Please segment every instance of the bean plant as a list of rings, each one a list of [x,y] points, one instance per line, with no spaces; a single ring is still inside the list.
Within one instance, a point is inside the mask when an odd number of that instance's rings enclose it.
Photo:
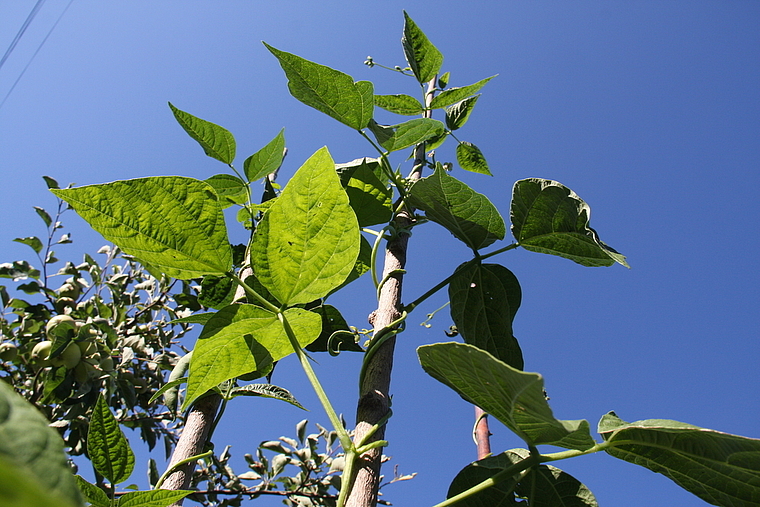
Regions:
[[[558,420],[552,413],[540,374],[523,371],[523,355],[511,327],[521,303],[521,287],[514,273],[492,259],[518,248],[562,257],[585,267],[628,266],[625,256],[603,242],[589,224],[590,206],[565,184],[531,177],[514,183],[508,219],[513,240],[507,240],[507,222],[489,199],[454,176],[454,168],[490,176],[492,170],[480,149],[461,133],[490,77],[452,88],[449,72],[442,72],[443,55],[405,12],[402,44],[407,66],[385,67],[411,79],[421,98],[406,94],[376,95],[371,81],[355,81],[351,76],[263,43],[284,70],[291,96],[341,123],[366,140],[368,152],[350,163],[336,163],[326,146],[309,156],[286,184],[274,181],[285,154],[284,131],[236,168],[236,140],[228,130],[169,104],[172,113],[185,131],[228,170],[202,181],[180,176],[158,176],[52,190],[97,231],[156,276],[198,283],[204,311],[175,321],[203,325],[191,354],[178,364],[161,392],[182,413],[204,404],[214,414],[219,400],[229,401],[234,391],[256,388],[244,383],[268,377],[280,359],[295,354],[332,427],[323,431],[341,448],[340,464],[325,481],[338,489],[337,497],[309,496],[309,505],[366,506],[376,505],[385,426],[391,419],[389,387],[393,347],[411,313],[434,293],[447,289],[454,326],[450,334],[462,339],[420,346],[416,351],[423,370],[515,433],[525,446],[464,463],[438,507],[453,505],[597,506],[594,495],[577,479],[557,467],[563,459],[601,452],[662,474],[706,502],[723,506],[760,506],[760,441],[669,420],[651,419],[627,423],[613,412],[600,416],[595,439],[586,420]],[[430,289],[413,299],[402,296],[406,247],[414,229],[432,222],[446,229],[472,252],[452,273],[444,273]],[[355,350],[363,352],[356,428],[347,429],[313,369],[309,352]],[[113,486],[128,477],[130,455],[106,402],[98,398],[87,444],[95,467]],[[325,302],[334,291],[351,291],[351,284],[362,275],[372,278],[379,304],[369,319],[374,327],[369,338],[347,325],[339,310]],[[127,493],[118,505],[132,505],[129,494],[166,506],[186,494],[191,475],[169,487],[172,475],[208,456],[211,451],[175,459],[151,491]],[[298,439],[271,442],[263,447],[278,450],[280,463],[298,461],[310,444],[301,428]],[[230,245],[224,209],[235,207],[238,225],[250,233],[246,245]],[[79,485],[92,505],[114,505],[115,499],[80,477]],[[391,126],[374,121],[377,107],[404,117]],[[435,151],[444,143],[455,143],[456,161],[439,160]],[[265,194],[257,200],[252,185],[263,179]],[[264,471],[261,455],[248,461]],[[367,66],[384,67],[368,57]]]

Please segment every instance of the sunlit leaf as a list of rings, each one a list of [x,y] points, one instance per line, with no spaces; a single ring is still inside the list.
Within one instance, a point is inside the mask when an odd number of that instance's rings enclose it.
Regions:
[[[456,151],[457,163],[465,170],[482,174],[493,175],[490,171],[486,160],[479,148],[473,144],[468,142],[460,142],[457,146]]]
[[[267,175],[272,173],[279,168],[283,161],[285,145],[284,130],[283,127],[276,137],[260,150],[246,159],[244,163],[244,172],[249,181],[254,181]]]
[[[421,114],[424,108],[418,100],[408,95],[402,94],[398,94],[394,95],[374,95],[374,104],[381,108],[396,114],[412,116]]]
[[[366,227],[377,224],[386,223],[390,220],[392,211],[392,201],[393,191],[380,180],[370,168],[369,164],[363,161],[352,174],[345,188],[350,204],[356,215],[360,227]]]
[[[239,178],[235,176],[227,174],[218,174],[206,179],[205,182],[211,185],[219,198],[219,203],[222,208],[226,208],[234,204],[244,204],[248,199],[247,187],[246,183]]]
[[[367,81],[354,82],[350,76],[334,69],[312,62],[295,55],[277,49],[265,43],[266,48],[278,59],[288,79],[288,87],[292,95],[301,102],[312,107],[357,130],[365,128],[372,117],[374,108],[373,85]]]
[[[259,224],[254,235],[252,246],[252,266],[259,280],[279,302],[288,306],[308,303],[324,296],[344,282],[355,265],[360,245],[360,235],[356,216],[350,206],[348,196],[342,187],[331,156],[325,147],[315,153],[295,174]]]
[[[191,490],[168,490],[158,489],[160,490],[141,491],[129,492],[119,497],[118,507],[167,507],[195,492]]]
[[[41,506],[62,507],[78,506],[82,504],[82,499],[67,461],[63,441],[57,432],[48,426],[48,422],[36,407],[14,392],[12,387],[6,381],[0,381],[0,505],[31,507]]]
[[[230,394],[231,397],[244,396],[252,396],[269,398],[284,401],[293,405],[301,409],[306,410],[290,391],[278,386],[270,384],[260,384],[249,384],[234,388]]]
[[[236,144],[233,135],[227,130],[220,126],[208,121],[201,119],[179,109],[170,103],[168,103],[177,121],[188,134],[197,142],[198,142],[208,156],[216,159],[227,164],[231,164],[234,160],[236,152]]]
[[[476,192],[464,183],[449,175],[442,168],[437,167],[433,175],[421,179],[415,182],[409,191],[409,197],[412,205],[424,211],[427,218],[442,225],[458,238],[474,250],[478,250],[504,238],[506,231],[504,221],[495,206],[483,195]]]
[[[40,239],[36,237],[27,237],[25,238],[15,238],[14,241],[24,244],[31,247],[36,253],[40,253],[43,247],[43,245]]]
[[[98,232],[129,254],[174,278],[190,279],[209,274],[222,275],[231,268],[232,257],[222,210],[215,192],[208,183],[184,177],[167,176],[135,179],[68,189],[51,190],[54,194],[67,202]]]
[[[118,422],[111,412],[109,406],[102,394],[98,399],[92,413],[87,439],[87,452],[95,470],[114,484],[122,482],[129,478],[133,470],[135,459],[130,446],[120,428]]]
[[[426,118],[419,118],[399,124],[388,126],[376,124],[373,119],[369,124],[369,127],[382,147],[389,152],[397,151],[412,146],[416,145],[431,139],[439,137],[444,134],[445,130],[443,123],[437,120]]]
[[[471,85],[460,87],[451,88],[442,92],[433,99],[430,106],[432,108],[442,108],[456,103],[466,98],[476,94],[485,84],[496,76],[495,75],[479,81]]]
[[[614,457],[639,465],[666,476],[683,488],[711,504],[726,507],[760,505],[760,440],[720,432],[670,420],[653,419],[628,423],[618,417],[611,411],[600,419],[598,431],[610,446],[604,450]]]
[[[190,365],[190,375],[183,409],[188,407],[196,398],[225,381],[255,371],[264,369],[273,363],[294,352],[289,340],[276,314],[257,306],[248,304],[233,304],[219,311],[211,317],[205,325],[196,343]],[[312,312],[296,308],[285,310],[285,315],[294,331],[300,345],[305,347],[320,335],[322,325],[320,316]]]
[[[87,481],[79,475],[75,476],[80,490],[85,497],[86,501],[90,503],[94,507],[109,507],[111,502],[105,492],[97,486]]]
[[[489,352],[495,357],[517,369],[523,369],[523,358],[519,344],[513,335],[512,322],[521,302],[521,289],[518,281],[514,274],[506,268],[497,264],[478,264],[466,268],[459,268],[449,284],[450,309],[453,320],[464,341]]]
[[[590,435],[588,422],[584,420],[564,421],[555,419],[544,394],[543,379],[540,374],[520,371],[495,358],[489,353],[469,344],[448,342],[422,346],[417,349],[419,359],[424,370],[434,378],[454,389],[465,400],[481,408],[504,424],[530,445],[548,444],[571,449],[586,450],[595,444]]]
[[[476,95],[458,102],[446,108],[446,116],[445,118],[447,127],[452,131],[460,128],[467,122],[474,107],[480,95]]]
[[[431,43],[427,37],[406,12],[404,11],[405,22],[403,31],[402,44],[406,59],[415,76],[420,83],[426,83],[435,77],[438,73],[443,62],[443,56],[439,50]]]
[[[624,256],[599,240],[596,231],[589,227],[590,207],[580,197],[567,187],[555,181],[532,178],[516,182],[514,187],[511,208],[512,233],[522,247],[531,251],[561,256],[585,266],[610,266],[617,262],[629,268]]]

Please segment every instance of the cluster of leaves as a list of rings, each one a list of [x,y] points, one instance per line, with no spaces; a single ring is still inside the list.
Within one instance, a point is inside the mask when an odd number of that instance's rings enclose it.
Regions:
[[[101,391],[110,392],[109,403],[118,412],[121,425],[140,430],[141,437],[151,449],[161,437],[168,451],[176,439],[176,431],[168,429],[165,423],[173,417],[160,407],[149,403],[152,394],[163,385],[165,372],[172,369],[178,360],[176,342],[192,328],[189,324],[172,322],[200,308],[195,292],[188,283],[177,290],[175,281],[160,275],[154,276],[132,257],[124,254],[118,247],[105,246],[97,252],[104,257],[101,263],[86,253],[81,263],[66,262],[55,271],[55,264],[61,264],[52,248],[72,242],[71,236],[62,232],[61,216],[66,208],[61,200],[53,217],[43,208],[34,208],[47,227],[48,238],[28,237],[15,240],[34,249],[42,266],[39,270],[27,261],[0,264],[0,276],[16,283],[16,289],[25,293],[26,297],[11,297],[6,286],[0,286],[2,309],[0,316],[0,378],[15,387],[16,391],[38,407],[62,434],[71,454],[78,455],[86,451],[85,439],[92,409]],[[50,189],[59,187],[52,178],[45,178]]]

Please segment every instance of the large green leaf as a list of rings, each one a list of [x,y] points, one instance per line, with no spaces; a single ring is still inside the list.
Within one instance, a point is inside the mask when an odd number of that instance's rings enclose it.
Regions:
[[[369,127],[382,147],[389,152],[396,151],[425,142],[429,139],[437,138],[443,135],[445,131],[443,123],[437,120],[426,118],[418,118],[400,124],[388,126],[378,124],[373,120],[369,122]]]
[[[479,81],[471,85],[460,87],[451,88],[442,92],[431,101],[430,109],[442,108],[456,103],[476,94],[485,84],[496,76],[495,75]]]
[[[404,16],[405,20],[402,39],[401,41],[406,59],[412,71],[417,79],[420,83],[426,83],[432,79],[439,73],[443,60],[443,56],[439,50],[431,43],[427,37],[406,12],[404,10]]]
[[[457,144],[456,153],[457,161],[461,168],[471,172],[489,175],[492,175],[486,160],[481,151],[477,146],[472,143],[464,141]]]
[[[356,215],[360,227],[366,227],[377,224],[386,223],[390,220],[392,211],[392,201],[393,191],[380,180],[364,158],[359,165],[353,172],[345,187],[350,204]]]
[[[348,196],[342,187],[333,162],[327,148],[321,148],[293,176],[282,193],[261,220],[254,235],[252,246],[252,265],[258,279],[278,301],[287,306],[308,303],[324,296],[344,282],[355,265],[360,245],[360,235],[356,216],[349,203]]]
[[[183,405],[185,409],[199,396],[225,381],[251,372],[264,370],[273,363],[294,352],[289,340],[276,314],[257,306],[248,304],[233,304],[215,313],[205,325],[196,343],[191,361],[186,400]],[[290,308],[284,313],[295,333],[300,346],[305,346],[318,338],[322,327],[322,320],[318,314],[297,308]]]
[[[449,175],[442,168],[437,167],[433,175],[421,179],[415,182],[409,191],[410,204],[425,212],[427,218],[442,225],[458,238],[474,250],[478,250],[504,238],[506,230],[503,219],[493,204],[483,195],[476,192],[464,183]]]
[[[468,268],[458,268],[456,275],[449,284],[450,309],[453,320],[465,342],[487,351],[497,358],[515,368],[521,370],[524,364],[521,350],[518,342],[513,335],[512,322],[521,302],[521,290],[518,280],[510,270],[498,264],[476,264]]]
[[[209,156],[227,164],[231,164],[235,158],[236,150],[236,144],[233,135],[227,130],[220,126],[194,116],[177,108],[170,103],[168,103],[177,121],[188,134],[201,145],[205,153]]]
[[[15,507],[34,507],[42,505],[54,507],[66,507],[82,505],[82,499],[67,461],[63,442],[57,432],[48,426],[48,422],[38,410],[15,392],[6,382],[0,380],[0,505]]]
[[[354,82],[352,77],[334,69],[307,60],[293,54],[281,51],[265,43],[268,50],[277,58],[287,77],[289,91],[298,100],[357,130],[365,128],[372,117],[374,108],[373,86],[371,82],[365,81]]]
[[[676,421],[655,419],[628,423],[618,417],[611,411],[600,419],[598,430],[609,446],[606,450],[612,456],[639,465],[666,476],[688,491],[712,504],[727,507],[746,507],[760,505],[760,440],[733,435],[699,427]]]
[[[457,507],[485,507],[519,505],[515,501],[515,494],[523,498],[530,498],[530,507],[597,507],[598,503],[590,490],[571,475],[551,465],[540,465],[528,470],[526,475],[516,484],[514,478],[501,481],[493,486],[466,498],[457,503]],[[447,495],[448,499],[479,484],[528,457],[530,453],[524,449],[514,449],[472,463],[459,472],[452,482]]]
[[[209,274],[222,275],[232,267],[232,254],[218,196],[208,183],[185,177],[166,176],[135,179],[68,189],[52,189],[54,194],[68,203],[98,232],[127,253],[175,278],[190,279]]]
[[[452,131],[462,127],[468,120],[480,95],[476,95],[460,101],[446,108],[446,114],[445,118],[447,127]]]
[[[127,440],[121,430],[118,422],[111,412],[109,406],[102,394],[98,399],[92,413],[87,439],[87,448],[88,454],[95,470],[106,478],[113,484],[118,484],[128,479],[134,468],[135,458]]]
[[[283,161],[285,145],[284,129],[283,127],[276,137],[260,150],[246,159],[244,163],[244,172],[249,181],[254,181],[270,174],[279,168]]]
[[[403,94],[398,94],[394,95],[374,95],[374,102],[375,105],[391,112],[402,115],[414,116],[422,113],[424,109],[421,103],[413,97]]]
[[[570,189],[555,181],[533,178],[515,182],[510,212],[513,234],[521,246],[530,251],[555,255],[567,258],[585,266],[610,266],[616,262],[628,267],[624,256],[599,240],[596,231],[589,227],[590,211],[589,205]]]
[[[562,421],[555,419],[545,397],[542,376],[536,373],[522,372],[495,358],[491,354],[472,345],[450,342],[422,346],[417,349],[419,360],[424,370],[433,377],[455,390],[465,400],[478,406],[496,418],[530,445],[548,444],[571,449],[586,450],[595,444],[590,435],[588,422],[584,420]]]
[[[118,507],[166,507],[184,498],[188,495],[195,492],[191,490],[168,490],[158,489],[160,490],[140,491],[130,492],[123,495],[119,498]]]

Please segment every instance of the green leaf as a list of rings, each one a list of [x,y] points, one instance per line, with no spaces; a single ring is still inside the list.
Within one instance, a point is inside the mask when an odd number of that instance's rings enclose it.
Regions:
[[[24,238],[15,238],[14,241],[24,244],[31,247],[35,252],[39,254],[43,247],[42,242],[36,237],[28,237]]]
[[[54,178],[47,176],[42,176],[46,184],[48,189],[55,189],[59,188],[59,184],[58,183]]]
[[[0,264],[0,278],[10,278],[15,282],[26,279],[30,277],[34,279],[39,279],[40,272],[32,266],[26,261],[15,261],[12,263],[4,263]]]
[[[339,286],[330,292],[331,295],[371,270],[371,260],[372,246],[363,235],[360,244],[360,251],[354,266],[352,270],[349,274],[344,283]]]
[[[441,74],[438,79],[437,86],[441,89],[445,89],[448,84],[450,80],[450,72],[446,72],[442,74]]]
[[[389,222],[392,212],[392,201],[393,191],[378,178],[364,159],[353,173],[345,188],[349,199],[350,205],[356,214],[359,226],[364,227]]]
[[[287,402],[303,410],[306,410],[288,390],[278,386],[270,384],[248,384],[243,386],[234,388],[230,394],[231,397],[244,396],[254,396],[275,399]]]
[[[555,255],[566,258],[585,266],[610,266],[617,262],[629,268],[624,256],[599,240],[596,231],[589,227],[590,208],[580,197],[567,187],[555,181],[533,178],[517,181],[514,187],[510,213],[512,224],[512,233],[522,247],[530,251]]]
[[[16,507],[35,507],[39,506],[66,507],[82,505],[82,499],[67,461],[63,442],[57,432],[48,426],[49,421],[32,405],[13,391],[6,381],[0,381],[0,504]]]
[[[211,185],[219,198],[221,208],[226,208],[234,204],[244,204],[248,199],[247,184],[239,178],[235,176],[227,174],[218,174],[206,179],[205,182]]]
[[[482,89],[485,84],[497,75],[494,75],[467,86],[451,88],[442,92],[432,99],[430,107],[431,109],[442,108],[456,103],[475,94]]]
[[[562,421],[555,419],[545,397],[541,374],[520,371],[495,358],[489,353],[471,345],[450,342],[422,346],[417,349],[419,360],[424,370],[434,378],[454,389],[461,397],[492,415],[523,439],[529,445],[553,445],[570,449],[586,450],[596,445],[590,435],[588,422],[584,420]]]
[[[282,163],[285,152],[285,148],[284,127],[273,140],[261,149],[246,159],[244,163],[244,172],[249,181],[255,181],[276,171]]]
[[[597,507],[598,504],[594,496],[588,488],[569,474],[551,465],[540,465],[529,470],[517,485],[513,478],[502,481],[493,486],[460,501],[457,505],[463,507],[482,507],[518,505],[515,501],[515,494],[523,498],[529,498],[531,507]],[[514,464],[522,461],[530,455],[526,449],[514,449],[509,451],[474,462],[460,471],[451,484],[447,497],[450,498],[482,482],[507,469]]]
[[[416,78],[421,84],[426,83],[435,77],[440,70],[443,60],[443,56],[439,50],[431,43],[423,32],[415,23],[404,10],[404,15],[405,21],[403,30],[402,43],[403,48],[406,59]]]
[[[476,95],[458,102],[446,108],[446,116],[445,118],[447,127],[452,131],[460,128],[467,122],[474,107],[480,95]]]
[[[628,423],[617,417],[613,411],[600,419],[598,430],[609,446],[604,450],[614,457],[639,465],[666,476],[683,488],[711,504],[726,507],[760,505],[760,440],[715,431],[676,421],[656,419]]]
[[[109,507],[111,502],[107,495],[102,489],[86,480],[79,475],[76,475],[75,478],[80,490],[85,497],[86,501],[90,503],[94,507]]]
[[[252,266],[259,280],[283,305],[290,306],[307,303],[323,297],[344,282],[354,267],[360,248],[360,235],[356,216],[349,204],[349,199],[341,185],[332,159],[327,149],[323,148],[315,153],[296,173],[258,225],[252,241]]]
[[[228,277],[220,277],[211,275],[203,276],[201,284],[201,291],[198,297],[198,301],[201,305],[218,310],[232,303],[237,285]]]
[[[373,85],[367,81],[354,82],[351,76],[330,68],[277,49],[265,43],[266,48],[278,59],[288,79],[288,87],[291,95],[300,101],[357,130],[365,128],[372,117],[374,108]]]
[[[476,264],[467,269],[458,268],[456,274],[449,284],[449,294],[452,319],[465,342],[487,351],[500,360],[519,370],[524,366],[522,354],[518,341],[513,337],[512,322],[521,302],[521,290],[518,280],[510,270],[498,264]]]
[[[374,104],[381,108],[396,114],[411,116],[419,115],[423,112],[424,108],[420,102],[413,97],[403,94],[397,94],[393,95],[374,95]]]
[[[182,127],[194,140],[200,144],[207,156],[214,158],[226,164],[231,164],[235,158],[236,150],[236,145],[234,137],[229,131],[220,126],[194,116],[175,107],[169,101],[169,106],[178,122]]]
[[[461,142],[457,145],[456,152],[457,162],[462,168],[468,171],[488,175],[493,175],[490,171],[486,160],[479,148],[473,144],[468,142]]]
[[[127,440],[119,428],[119,424],[113,415],[103,395],[98,398],[92,414],[87,439],[87,451],[94,468],[113,484],[118,484],[128,479],[134,468],[135,458]]]
[[[34,206],[35,211],[40,217],[46,225],[48,227],[50,227],[52,223],[52,219],[48,213],[42,208],[40,207]]]
[[[233,304],[219,311],[207,322],[196,343],[190,365],[190,375],[183,410],[187,408],[197,397],[227,380],[264,368],[294,352],[281,323],[276,314],[257,306],[248,304]],[[284,312],[301,346],[306,346],[319,336],[321,329],[321,319],[319,315],[299,308],[291,308]]]
[[[437,120],[426,118],[419,118],[399,124],[390,126],[379,125],[373,120],[369,122],[369,127],[382,147],[389,152],[397,151],[412,146],[422,143],[429,139],[436,138],[444,134],[445,130],[443,123]]]
[[[424,211],[427,218],[442,225],[456,237],[476,251],[504,238],[506,231],[504,221],[495,206],[483,195],[476,192],[464,183],[449,175],[442,168],[437,167],[433,175],[421,179],[415,182],[409,191],[410,203],[415,207]]]
[[[184,498],[188,495],[195,492],[191,490],[168,490],[158,489],[160,490],[140,491],[130,492],[123,495],[119,498],[118,507],[166,507]]]
[[[208,183],[185,177],[167,176],[135,179],[68,189],[50,190],[57,196],[69,203],[95,230],[129,254],[174,278],[191,279],[208,274],[221,275],[231,268],[232,256],[222,210],[215,192]]]

